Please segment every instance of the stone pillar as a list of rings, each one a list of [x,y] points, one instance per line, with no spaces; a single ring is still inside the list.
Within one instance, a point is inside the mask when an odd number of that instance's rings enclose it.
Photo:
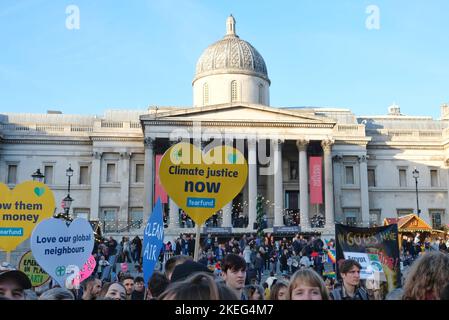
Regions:
[[[298,149],[299,155],[299,184],[300,206],[300,224],[302,230],[306,229],[310,227],[309,216],[309,203],[308,180],[309,182],[307,155],[307,148],[309,141],[307,140],[297,140],[296,145]]]
[[[91,169],[91,198],[90,209],[91,207],[90,218],[92,220],[99,220],[99,216],[100,192],[101,167],[101,162],[102,152],[93,152],[93,159]]]
[[[359,161],[360,165],[359,167],[360,171],[360,181],[361,203],[361,211],[362,223],[363,227],[369,227],[370,216],[369,213],[369,197],[368,186],[367,163],[367,159],[366,155],[364,155],[359,157]]]
[[[177,204],[170,198],[169,199],[169,228],[171,229],[175,228],[179,228],[179,208]]]
[[[222,220],[222,227],[232,227],[232,201],[230,202],[222,208],[223,217]]]
[[[283,188],[282,155],[282,145],[283,141],[278,139],[273,141],[272,141],[274,149],[273,157],[274,163],[274,226],[284,226],[283,215],[284,202],[283,195]]]
[[[331,148],[334,141],[331,140],[323,140],[321,143],[323,149],[324,155],[324,176],[325,198],[325,229],[333,229],[335,224],[334,211],[333,181]]]
[[[254,223],[256,222],[257,213],[256,209],[257,203],[257,160],[256,149],[257,139],[248,139],[248,223],[248,229],[253,230]]]
[[[118,228],[121,229],[127,226],[128,224],[129,197],[130,177],[130,160],[131,154],[128,152],[120,152],[120,168],[118,178],[120,182],[120,188],[121,186],[120,195],[120,211],[118,221]]]
[[[154,178],[154,152],[155,138],[144,138],[145,150],[145,154],[144,177],[144,201],[143,205],[144,215],[144,224],[147,222],[153,207]]]
[[[342,184],[342,174],[344,174],[343,169],[342,162],[344,157],[340,155],[336,155],[333,159],[333,167],[335,175],[334,176],[334,199],[335,199],[334,203],[335,207],[334,206],[334,211],[338,213],[339,215],[335,217],[336,221],[340,221],[340,222],[345,219],[342,216],[342,209],[341,198],[342,192],[341,188]]]
[[[447,173],[446,177],[447,181],[447,197],[445,214],[443,215],[443,219],[442,223],[446,224],[444,225],[449,225],[449,159],[448,157],[445,161],[446,168]]]

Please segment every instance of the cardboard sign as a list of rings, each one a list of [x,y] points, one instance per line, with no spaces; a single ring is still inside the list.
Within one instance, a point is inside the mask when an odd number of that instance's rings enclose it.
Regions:
[[[92,228],[89,222],[85,219],[77,218],[68,226],[64,220],[54,218],[50,218],[41,222],[34,230],[30,239],[31,247],[33,254],[39,265],[59,283],[63,288],[67,283],[71,284],[73,279],[75,279],[79,272],[91,255],[94,244],[94,236]],[[70,276],[70,281],[65,280]]]
[[[0,184],[0,248],[8,252],[15,250],[17,246],[30,237],[33,230],[41,221],[52,216],[55,209],[55,202],[53,192],[45,184],[34,181],[28,181],[18,185],[12,191],[4,184]]]
[[[50,278],[50,277],[41,267],[37,262],[33,256],[31,251],[27,251],[21,258],[18,265],[18,269],[26,274],[30,280],[33,287],[38,287],[46,283]]]
[[[143,246],[144,250],[143,255],[143,266],[144,282],[146,287],[148,286],[148,282],[154,270],[156,264],[163,244],[164,234],[164,227],[163,220],[162,207],[160,197],[154,207],[151,215],[145,228],[143,242]]]
[[[360,272],[360,279],[372,279],[374,278],[379,279],[383,279],[385,282],[385,276],[381,273],[383,273],[382,265],[379,260],[378,255],[374,254],[361,253],[357,252],[343,252],[345,259],[349,259],[357,261],[362,266],[362,270]]]
[[[198,225],[202,225],[206,220],[232,200],[241,190],[246,182],[248,171],[248,166],[243,154],[238,150],[229,146],[218,146],[210,150],[205,154],[192,144],[181,142],[168,149],[161,160],[159,171],[161,183],[168,194],[180,208],[184,210]]]

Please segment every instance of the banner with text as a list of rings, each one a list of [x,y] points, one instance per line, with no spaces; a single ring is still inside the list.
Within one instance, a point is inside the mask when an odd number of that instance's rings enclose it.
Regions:
[[[361,274],[361,279],[368,279],[380,282],[381,289],[384,295],[396,288],[401,286],[401,278],[400,261],[397,224],[387,226],[371,228],[364,228],[352,227],[340,224],[336,224],[336,248],[337,270],[338,272],[338,264],[344,259],[352,259],[358,261],[362,267]]]
[[[309,157],[309,176],[310,182],[309,180],[310,190],[310,204],[323,204],[322,187],[322,157]]]
[[[159,172],[160,163],[163,156],[162,154],[158,154],[155,158],[155,188],[154,199],[154,203],[156,203],[157,199],[160,198],[162,203],[167,204],[168,200],[167,194],[160,181]]]
[[[143,244],[143,265],[144,283],[147,288],[148,282],[150,278],[154,271],[154,268],[158,260],[161,249],[163,244],[164,234],[164,228],[162,208],[161,200],[158,199],[149,219],[144,231]]]

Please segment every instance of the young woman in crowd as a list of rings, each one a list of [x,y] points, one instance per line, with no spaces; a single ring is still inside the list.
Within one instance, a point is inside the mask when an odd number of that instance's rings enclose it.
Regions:
[[[276,281],[276,283],[272,285],[272,286],[270,290],[270,300],[288,300],[288,284],[282,281]]]
[[[303,269],[295,272],[290,281],[288,291],[290,300],[329,300],[329,294],[325,284],[323,280],[319,274],[312,269]]]

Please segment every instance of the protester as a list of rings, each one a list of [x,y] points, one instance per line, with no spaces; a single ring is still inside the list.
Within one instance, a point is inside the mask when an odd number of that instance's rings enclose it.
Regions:
[[[166,289],[170,283],[169,279],[166,277],[164,273],[157,271],[155,271],[149,280],[148,286],[147,295],[146,299],[148,300],[157,299]]]
[[[172,274],[176,266],[185,262],[188,260],[191,260],[191,258],[187,256],[183,255],[176,255],[165,262],[165,274],[168,280],[171,280]]]
[[[244,294],[248,300],[264,300],[264,290],[262,286],[258,285],[246,285],[244,289]]]
[[[305,269],[303,270],[299,270],[295,272],[290,281],[289,288],[289,294],[290,300],[329,300],[329,294],[326,287],[324,282],[320,275],[312,269]]]
[[[172,282],[163,293],[159,296],[159,300],[219,300],[220,298],[219,292],[217,284],[214,280],[213,276],[206,273],[200,272],[191,275],[185,279],[181,281]]]
[[[171,282],[181,281],[185,279],[191,275],[198,272],[202,272],[210,274],[212,274],[212,271],[202,264],[191,260],[188,260],[183,263],[176,266],[172,274],[171,278]]]
[[[243,293],[243,289],[245,285],[246,271],[246,263],[244,259],[240,256],[233,254],[227,254],[223,260],[222,267],[222,276],[227,286],[234,290],[237,296],[241,297],[241,300],[247,300]]]
[[[43,292],[39,298],[39,300],[75,300],[75,297],[73,293],[66,289],[62,288],[56,287]]]
[[[145,300],[145,288],[144,279],[141,277],[139,276],[134,279],[134,289],[132,292],[131,296],[131,300]]]
[[[272,286],[270,290],[270,300],[288,300],[288,285],[286,282],[282,281],[276,281]]]
[[[126,300],[126,290],[124,286],[120,283],[118,282],[114,282],[116,283],[105,283],[99,296],[105,300]]]
[[[93,278],[92,277],[87,279],[83,282],[83,291],[82,300],[94,300],[98,298],[100,294],[102,287],[101,279]]]
[[[7,264],[3,264],[0,268],[0,297],[4,297],[11,300],[25,300],[25,289],[31,289],[32,285],[30,280],[26,274],[18,270],[15,270]]]
[[[403,300],[439,300],[444,288],[444,287],[449,281],[449,255],[438,251],[434,252],[426,252],[415,261],[408,273],[405,281],[404,288]]]
[[[128,275],[123,278],[122,283],[126,290],[126,300],[131,300],[131,296],[134,289],[134,277],[130,276],[132,275]]]
[[[343,281],[342,285],[338,287],[331,291],[330,295],[331,299],[336,300],[369,300],[368,295],[365,289],[360,286],[360,272],[362,268],[360,264],[356,260],[346,259],[340,264],[339,271]]]

